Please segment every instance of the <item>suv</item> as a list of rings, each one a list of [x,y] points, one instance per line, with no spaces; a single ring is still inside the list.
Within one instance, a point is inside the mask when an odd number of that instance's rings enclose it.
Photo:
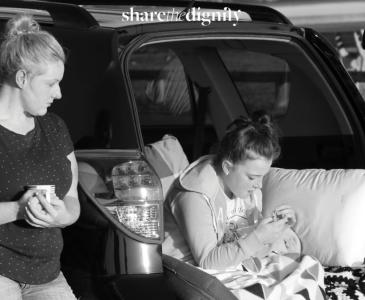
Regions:
[[[79,166],[79,193],[82,210],[79,221],[63,231],[65,244],[62,260],[63,271],[76,294],[85,299],[215,299],[214,293],[225,299],[233,298],[221,283],[195,268],[162,256],[161,245],[163,238],[163,194],[159,178],[145,155],[144,145],[157,141],[166,133],[176,136],[190,161],[204,154],[213,152],[227,125],[239,115],[246,115],[257,110],[266,110],[274,116],[281,131],[282,154],[275,166],[287,168],[365,168],[365,103],[334,49],[320,34],[308,28],[297,28],[279,12],[264,6],[186,1],[160,1],[152,6],[153,1],[61,1],[65,3],[11,0],[0,3],[1,27],[9,16],[20,11],[31,12],[44,28],[54,34],[68,52],[68,58],[64,79],[61,84],[63,99],[55,103],[51,108],[67,122],[74,143]]]

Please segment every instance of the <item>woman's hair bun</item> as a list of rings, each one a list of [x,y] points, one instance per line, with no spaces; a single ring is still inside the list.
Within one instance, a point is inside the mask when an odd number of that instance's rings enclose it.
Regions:
[[[62,47],[53,35],[46,31],[42,30],[39,24],[31,15],[25,14],[18,14],[7,21],[0,47],[0,85],[7,81],[13,81],[17,71],[21,69],[33,74],[39,72],[42,65],[58,61],[65,62],[65,54]]]
[[[32,16],[24,14],[20,14],[12,19],[7,23],[7,26],[5,31],[5,35],[9,38],[26,34],[34,33],[39,31],[40,27],[38,23],[34,20]]]

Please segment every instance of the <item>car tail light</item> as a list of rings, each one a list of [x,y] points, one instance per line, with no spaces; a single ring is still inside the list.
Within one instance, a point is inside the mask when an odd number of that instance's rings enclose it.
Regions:
[[[149,239],[160,240],[162,237],[163,228],[162,211],[162,206],[163,198],[160,180],[147,162],[142,160],[132,160],[114,166],[112,170],[112,180],[115,196],[117,200],[107,207],[114,217],[130,231],[138,236]]]

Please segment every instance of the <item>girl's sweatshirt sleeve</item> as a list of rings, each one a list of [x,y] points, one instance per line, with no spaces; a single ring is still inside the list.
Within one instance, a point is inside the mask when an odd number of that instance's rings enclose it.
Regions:
[[[226,243],[220,243],[214,224],[212,212],[206,200],[202,194],[191,192],[180,192],[171,204],[171,210],[182,233],[189,246],[196,263],[201,267],[207,269],[224,269],[238,266],[243,260],[252,256],[258,251],[266,247],[260,241],[254,232],[249,235],[245,238],[234,242]]]

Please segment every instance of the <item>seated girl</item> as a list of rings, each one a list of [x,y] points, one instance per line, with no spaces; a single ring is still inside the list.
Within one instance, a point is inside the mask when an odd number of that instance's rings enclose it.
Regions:
[[[295,212],[288,206],[278,207],[273,213],[273,217],[263,218],[261,214],[262,207],[261,194],[262,179],[280,153],[280,149],[277,132],[268,115],[256,114],[251,118],[239,118],[232,123],[220,143],[216,156],[205,156],[192,163],[180,176],[169,193],[165,202],[165,240],[162,247],[164,253],[201,268],[217,277],[240,299],[259,299],[325,299],[322,267],[318,261],[308,256],[300,256],[300,242],[291,227],[295,222]]]

